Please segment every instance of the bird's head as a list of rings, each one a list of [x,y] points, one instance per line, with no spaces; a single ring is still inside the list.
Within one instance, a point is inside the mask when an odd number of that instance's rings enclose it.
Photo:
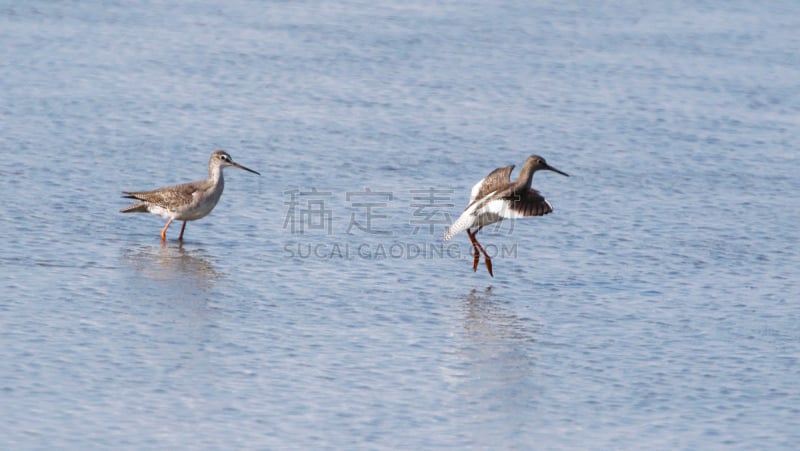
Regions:
[[[212,161],[212,165],[215,165],[221,168],[232,166],[255,174],[260,175],[258,172],[248,168],[233,161],[232,157],[226,152],[222,150],[216,150],[211,157]]]
[[[549,165],[543,157],[534,154],[534,155],[529,156],[525,164],[531,167],[533,172],[540,170],[549,170],[560,174],[565,176],[569,176],[568,174],[554,167]]]

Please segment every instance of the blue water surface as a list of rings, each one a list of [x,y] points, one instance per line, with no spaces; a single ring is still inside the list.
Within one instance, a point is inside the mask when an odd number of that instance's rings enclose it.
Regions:
[[[0,449],[795,449],[800,441],[800,228],[800,89],[800,3],[707,0],[702,2],[356,1],[13,2],[0,5],[0,225]],[[471,248],[464,233],[444,244],[440,235],[467,203],[472,185],[498,166],[519,165],[534,152],[571,176],[537,172],[534,183],[556,209],[552,215],[511,222],[480,232],[480,241],[494,252],[494,279],[481,266],[473,274]],[[208,155],[218,147],[263,176],[227,169],[225,194],[211,216],[188,224],[183,244],[175,223],[164,246],[157,237],[166,220],[150,215],[121,215],[121,190],[144,190],[205,177]]]

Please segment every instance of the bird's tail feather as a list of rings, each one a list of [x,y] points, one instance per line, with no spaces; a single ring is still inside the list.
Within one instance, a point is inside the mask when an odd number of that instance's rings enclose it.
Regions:
[[[445,232],[443,238],[446,241],[450,239],[459,233],[467,229],[472,225],[473,219],[471,210],[466,210]]]
[[[143,202],[138,202],[127,207],[121,210],[120,211],[120,212],[124,213],[143,212],[145,213],[150,212],[149,211],[147,207],[147,203],[142,201]]]

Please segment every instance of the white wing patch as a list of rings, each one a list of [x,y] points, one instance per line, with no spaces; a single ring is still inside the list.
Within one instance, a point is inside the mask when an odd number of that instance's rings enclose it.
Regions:
[[[516,219],[526,217],[526,215],[521,211],[513,209],[510,202],[500,199],[496,199],[486,203],[485,207],[480,210],[479,214],[489,214],[500,218],[487,224],[490,224],[505,219]],[[543,200],[546,205],[548,206],[551,211],[553,210],[552,206],[547,200]]]
[[[483,178],[475,184],[471,190],[470,201],[470,203],[474,201],[483,184],[485,180],[485,178]]]
[[[485,207],[481,209],[482,213],[494,215],[502,218],[498,220],[513,218],[520,218],[524,216],[522,214],[510,208],[510,202],[503,199],[496,199],[486,203]]]

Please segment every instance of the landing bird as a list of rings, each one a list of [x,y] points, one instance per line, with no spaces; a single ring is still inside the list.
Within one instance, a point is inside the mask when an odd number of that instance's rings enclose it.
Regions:
[[[176,219],[183,221],[179,238],[182,242],[187,221],[197,220],[206,216],[214,209],[222,194],[224,187],[223,168],[231,166],[259,175],[261,174],[234,162],[228,152],[217,150],[211,154],[208,167],[208,179],[167,187],[145,192],[123,192],[125,197],[140,201],[120,211],[124,213],[140,212],[156,214],[169,219],[160,234],[162,242],[166,241],[166,233],[172,221]]]
[[[459,218],[445,231],[444,240],[448,240],[460,232],[466,230],[474,249],[473,271],[476,271],[480,258],[480,252],[484,255],[488,272],[493,277],[491,259],[477,240],[476,235],[484,226],[499,222],[507,218],[519,218],[529,216],[541,216],[551,213],[553,209],[549,202],[537,191],[531,188],[532,177],[537,170],[551,170],[567,177],[567,174],[547,164],[544,158],[537,155],[532,155],[527,158],[519,174],[519,178],[514,183],[509,178],[515,166],[513,165],[496,169],[473,186],[469,203]],[[472,228],[478,228],[473,233]]]

